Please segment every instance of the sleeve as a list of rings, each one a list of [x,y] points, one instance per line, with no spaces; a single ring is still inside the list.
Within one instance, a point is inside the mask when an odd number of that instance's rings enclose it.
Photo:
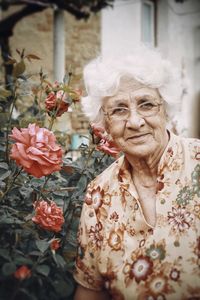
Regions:
[[[95,210],[91,204],[87,204],[87,200],[83,205],[80,220],[78,234],[78,247],[75,268],[74,274],[73,275],[76,282],[85,287],[93,290],[98,291],[103,290],[104,286],[104,282],[102,277],[98,270],[98,256],[101,248],[101,244],[103,240],[102,228],[102,224],[98,221]],[[86,199],[89,199],[87,193]]]

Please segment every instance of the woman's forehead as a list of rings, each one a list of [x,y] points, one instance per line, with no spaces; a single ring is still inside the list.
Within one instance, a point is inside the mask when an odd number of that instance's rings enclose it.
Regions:
[[[151,98],[155,99],[156,100],[160,99],[160,96],[158,90],[154,88],[148,87],[145,85],[139,82],[134,79],[122,79],[120,82],[119,88],[116,93],[112,96],[106,97],[103,100],[103,104],[112,104],[116,102],[116,103],[122,101],[127,101],[131,100],[132,101],[136,101],[142,97]]]

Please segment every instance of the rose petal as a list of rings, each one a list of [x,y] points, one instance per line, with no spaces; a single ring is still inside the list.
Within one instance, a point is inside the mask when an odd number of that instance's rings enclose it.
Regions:
[[[9,136],[16,141],[21,143],[29,145],[27,144],[29,144],[29,140],[27,138],[28,136],[25,131],[23,135],[20,131],[21,130],[18,130],[15,126],[12,131],[12,134]]]

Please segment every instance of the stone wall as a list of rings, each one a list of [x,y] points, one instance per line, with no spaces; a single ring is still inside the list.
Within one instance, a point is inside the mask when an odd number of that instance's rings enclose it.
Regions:
[[[28,52],[34,53],[41,57],[41,64],[46,70],[51,79],[53,76],[53,9],[46,9],[45,11],[33,14],[33,15],[26,17],[16,24],[13,35],[10,40],[10,43],[13,55],[15,55],[15,50],[16,48],[20,49],[25,48],[27,53]],[[81,73],[83,65],[100,53],[100,14],[91,16],[88,21],[82,20],[77,21],[74,16],[71,15],[67,12],[65,12],[65,23],[66,45],[65,52],[66,50],[66,67],[70,64],[77,73]],[[2,18],[10,14],[14,9],[2,13]],[[32,67],[34,71],[36,68]]]

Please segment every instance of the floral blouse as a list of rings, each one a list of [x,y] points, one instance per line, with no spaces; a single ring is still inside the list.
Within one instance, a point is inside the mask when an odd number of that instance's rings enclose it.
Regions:
[[[131,178],[128,163],[123,155],[94,180],[89,185],[82,211],[78,235],[79,245],[74,278],[80,285],[93,290],[107,289],[113,300],[155,300],[171,299],[178,300],[200,300],[200,144],[198,140],[179,137],[170,132],[170,140],[161,158],[158,169],[156,200],[156,223],[155,228],[148,224],[142,211],[139,198]]]

